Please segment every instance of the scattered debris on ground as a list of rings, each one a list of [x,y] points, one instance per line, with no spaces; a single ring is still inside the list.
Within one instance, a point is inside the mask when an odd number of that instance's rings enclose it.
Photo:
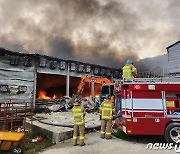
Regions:
[[[45,113],[41,113],[35,114],[37,115],[33,117],[34,119],[39,121],[40,122],[46,123],[51,125],[62,126],[68,127],[69,126],[73,126],[73,117],[71,111],[67,112],[67,111],[65,112],[55,112]],[[85,120],[85,127],[92,127],[96,125],[100,125],[99,116],[100,115],[96,112],[92,113],[86,113]]]

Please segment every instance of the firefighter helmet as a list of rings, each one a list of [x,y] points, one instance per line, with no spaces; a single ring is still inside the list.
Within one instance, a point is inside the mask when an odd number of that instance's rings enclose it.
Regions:
[[[127,61],[126,59],[126,64],[132,64],[134,62],[132,60],[128,59]]]
[[[77,96],[74,100],[74,105],[80,105],[81,103],[81,99],[78,97]]]

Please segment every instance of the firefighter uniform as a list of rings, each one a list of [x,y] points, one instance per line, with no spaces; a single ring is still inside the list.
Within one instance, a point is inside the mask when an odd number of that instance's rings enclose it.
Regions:
[[[101,119],[101,128],[100,137],[103,138],[109,139],[113,138],[111,136],[111,129],[113,116],[115,116],[115,109],[114,104],[109,100],[111,99],[105,99],[102,103],[99,109],[99,111]]]
[[[76,102],[74,102],[74,108],[73,106],[72,110],[74,121],[74,127],[73,140],[73,144],[74,146],[78,144],[77,143],[78,132],[80,136],[79,135],[80,142],[80,146],[84,146],[85,145],[84,141],[85,137],[84,133],[85,135],[85,121],[84,116],[85,118],[85,112],[84,107],[81,106],[80,103]]]
[[[122,69],[123,73],[122,77],[125,79],[128,79],[135,78],[133,77],[137,75],[137,69],[133,66],[135,65],[130,64],[126,64]]]

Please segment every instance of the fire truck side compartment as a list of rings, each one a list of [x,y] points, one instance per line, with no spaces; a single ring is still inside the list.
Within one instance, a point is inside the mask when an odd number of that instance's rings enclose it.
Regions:
[[[180,101],[179,97],[180,93],[180,84],[131,84],[125,83],[127,84],[122,85],[121,95],[122,99],[122,113],[123,117],[121,121],[117,122],[121,124],[120,128],[128,134],[145,135],[164,135],[165,128],[168,123],[172,122],[172,118],[169,117],[176,111],[180,111]],[[171,103],[170,107],[168,107],[167,103]],[[175,97],[169,97],[167,96],[172,96],[173,93]],[[154,85],[149,88],[150,86],[148,85]],[[179,116],[176,117],[180,120]],[[172,94],[170,95],[165,95],[167,94]]]

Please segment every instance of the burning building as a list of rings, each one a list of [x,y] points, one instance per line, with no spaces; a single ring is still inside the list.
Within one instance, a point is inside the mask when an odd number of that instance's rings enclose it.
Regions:
[[[63,96],[71,96],[75,92],[83,74],[87,74],[97,76],[101,76],[109,78],[109,79],[118,78],[121,76],[121,71],[117,69],[110,68],[92,64],[84,63],[78,61],[66,60],[48,56],[36,54],[31,54],[15,52],[7,50],[3,48],[0,48],[0,102],[5,102],[10,100],[19,102],[23,101],[28,102],[32,102],[36,104],[37,99],[57,99]],[[88,95],[90,93],[86,92]]]

